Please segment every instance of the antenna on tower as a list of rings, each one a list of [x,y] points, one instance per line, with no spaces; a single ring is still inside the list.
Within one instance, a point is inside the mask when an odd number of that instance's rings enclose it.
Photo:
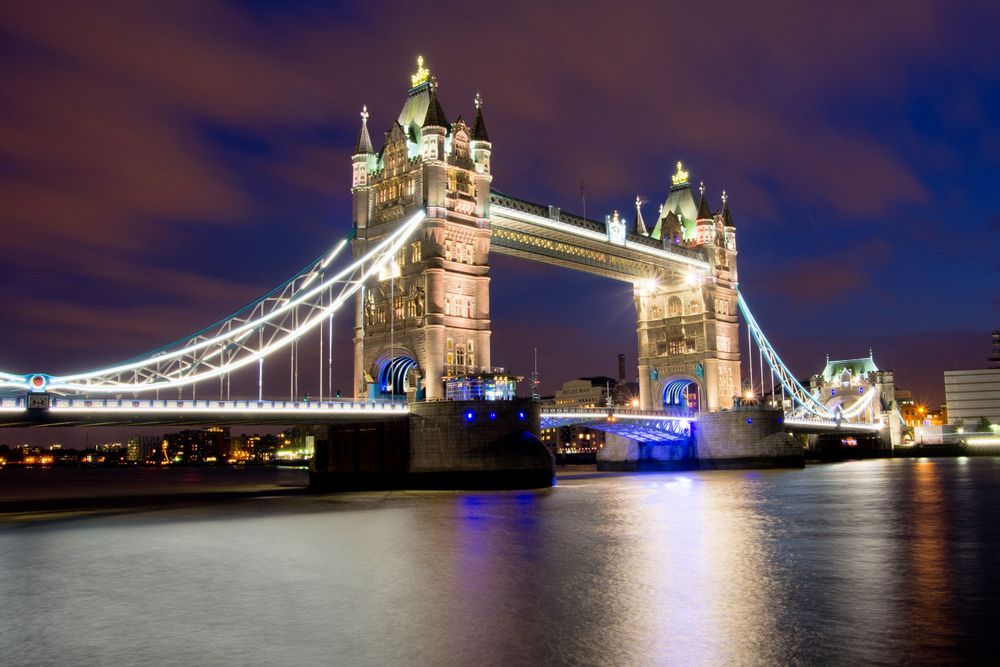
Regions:
[[[538,363],[537,346],[533,350],[534,358],[533,371],[531,377],[531,396],[532,400],[536,401],[540,400],[539,389],[540,383],[538,371]]]

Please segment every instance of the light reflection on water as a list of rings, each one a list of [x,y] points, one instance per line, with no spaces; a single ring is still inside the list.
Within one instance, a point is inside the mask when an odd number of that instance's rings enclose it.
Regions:
[[[270,498],[191,508],[0,525],[0,646],[3,664],[674,664],[877,663],[950,662],[988,655],[996,647],[992,607],[998,597],[1000,459],[859,462],[787,471],[641,474],[570,478],[548,491],[488,493],[407,492]]]

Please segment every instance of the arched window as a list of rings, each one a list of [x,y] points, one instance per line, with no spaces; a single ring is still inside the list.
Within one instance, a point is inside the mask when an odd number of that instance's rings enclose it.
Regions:
[[[668,301],[668,317],[676,317],[681,316],[682,312],[682,303],[679,297],[675,296],[671,296]]]

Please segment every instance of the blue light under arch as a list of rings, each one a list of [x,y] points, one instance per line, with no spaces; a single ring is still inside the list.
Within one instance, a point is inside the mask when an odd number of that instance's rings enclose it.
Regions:
[[[416,360],[411,356],[405,354],[390,358],[386,357],[381,359],[377,362],[377,379],[379,390],[385,394],[404,395],[406,390],[405,382],[407,373],[418,366]]]
[[[691,412],[691,402],[689,397],[694,391],[694,401],[696,408],[700,398],[698,395],[698,385],[695,381],[685,378],[676,378],[678,379],[669,380],[664,383],[661,398],[664,409],[671,412],[675,412],[687,413]]]

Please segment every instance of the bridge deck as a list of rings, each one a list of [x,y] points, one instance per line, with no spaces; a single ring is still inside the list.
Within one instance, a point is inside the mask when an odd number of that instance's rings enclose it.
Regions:
[[[108,426],[123,425],[147,426],[158,425],[222,425],[251,424],[256,425],[306,423],[310,424],[355,421],[380,421],[407,417],[408,409],[403,402],[375,401],[362,402],[350,401],[300,401],[240,400],[234,401],[177,399],[173,400],[141,399],[93,399],[52,397],[50,407],[46,409],[28,410],[24,398],[0,400],[0,427]]]
[[[143,426],[164,425],[253,425],[374,421],[405,418],[410,410],[403,401],[358,401],[348,400],[306,401],[183,399],[74,398],[53,396],[47,409],[27,409],[25,397],[0,399],[0,427],[108,426],[125,425]],[[617,407],[589,408],[562,408],[552,406],[540,410],[544,427],[591,424],[610,431],[679,432],[689,430],[691,423],[697,421],[697,415],[682,415]],[[881,431],[884,425],[787,418],[784,425],[789,432],[816,433],[834,431]]]

